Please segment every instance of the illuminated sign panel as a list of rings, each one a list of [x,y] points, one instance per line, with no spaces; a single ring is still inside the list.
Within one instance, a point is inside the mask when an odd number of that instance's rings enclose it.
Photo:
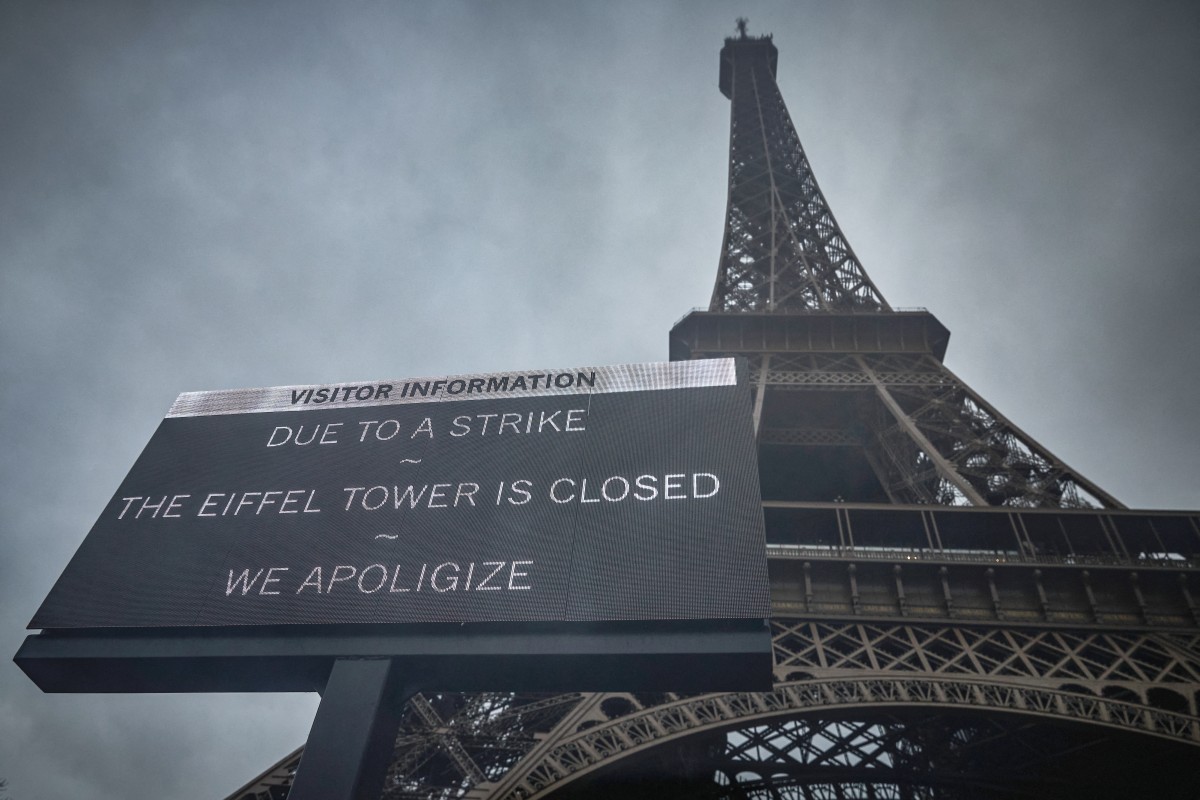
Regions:
[[[762,514],[745,368],[729,359],[186,394],[177,400],[30,624],[31,628],[250,626],[289,624],[764,619],[769,612]]]

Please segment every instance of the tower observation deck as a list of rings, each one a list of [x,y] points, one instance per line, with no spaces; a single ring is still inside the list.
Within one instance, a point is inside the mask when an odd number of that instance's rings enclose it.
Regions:
[[[944,366],[949,332],[930,312],[892,309],[861,266],[821,191],[776,83],[778,52],[770,36],[749,36],[743,21],[720,52],[719,88],[731,102],[728,203],[718,269],[709,307],[686,315],[669,333],[671,360],[737,355],[749,361],[771,581],[774,691],[693,695],[679,693],[419,694],[406,707],[384,798],[536,798],[767,798],[1200,797],[1200,512],[1132,511],[1024,432]],[[245,800],[284,797],[303,750],[288,756],[230,798]]]

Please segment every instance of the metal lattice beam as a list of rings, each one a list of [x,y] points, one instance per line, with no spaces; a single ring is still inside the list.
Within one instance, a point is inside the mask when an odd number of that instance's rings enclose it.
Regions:
[[[771,692],[637,699],[631,696],[605,695],[593,699],[593,708],[604,708],[605,698],[620,700],[609,707],[612,717],[570,730],[557,729],[535,757],[524,760],[495,784],[476,788],[470,796],[514,799],[540,797],[587,774],[680,738],[827,713],[855,713],[868,720],[896,711],[984,711],[1058,723],[1073,722],[1156,737],[1200,749],[1200,721],[1195,712],[1195,695],[1200,689],[1200,634],[1156,635],[939,627],[836,624],[775,620],[777,676],[791,676]]]
[[[729,192],[724,239],[718,276],[710,308],[715,311],[781,311],[785,310],[888,309],[887,303],[868,277],[840,229],[816,181],[774,78],[775,49],[769,38],[743,37],[727,40],[722,55],[722,87],[731,100]]]

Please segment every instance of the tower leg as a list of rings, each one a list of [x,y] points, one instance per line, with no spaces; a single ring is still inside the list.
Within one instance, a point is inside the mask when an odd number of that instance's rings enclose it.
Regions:
[[[390,659],[338,659],[334,664],[311,729],[307,744],[289,796],[290,800],[374,800],[380,796],[387,768],[391,758],[404,704],[416,692],[415,687],[401,683],[399,670]]]

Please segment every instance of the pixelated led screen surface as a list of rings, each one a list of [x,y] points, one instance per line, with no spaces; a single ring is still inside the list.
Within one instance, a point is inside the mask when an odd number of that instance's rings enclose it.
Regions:
[[[30,629],[280,625],[284,624],[760,619],[769,615],[764,532],[745,367],[727,359],[181,394],[30,624]]]

